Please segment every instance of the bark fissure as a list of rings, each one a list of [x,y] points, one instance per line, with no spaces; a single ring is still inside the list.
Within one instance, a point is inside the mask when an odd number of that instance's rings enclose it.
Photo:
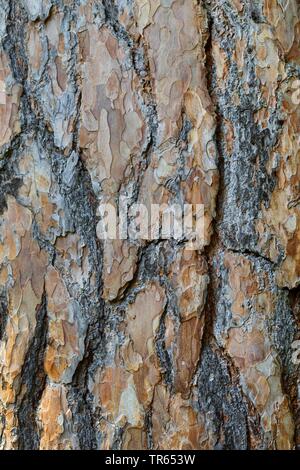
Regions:
[[[22,370],[20,379],[21,383],[20,398],[20,402],[18,406],[18,420],[19,424],[18,431],[18,448],[21,450],[39,450],[39,434],[36,420],[37,416],[37,411],[42,394],[44,390],[46,380],[46,376],[43,365],[44,359],[44,355],[47,342],[47,302],[45,293],[42,298],[42,304],[37,308],[35,335],[29,347]]]

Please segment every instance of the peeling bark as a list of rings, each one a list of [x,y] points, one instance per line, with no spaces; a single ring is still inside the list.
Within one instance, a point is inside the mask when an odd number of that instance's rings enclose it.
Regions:
[[[0,0],[0,449],[295,449],[300,447],[299,364],[293,358],[295,340],[300,340],[300,215],[299,104],[296,81],[300,79],[300,13],[298,0],[19,0]],[[120,195],[128,197],[129,205],[204,204],[205,242],[192,252],[187,240],[98,240],[99,203],[106,203],[118,208]]]

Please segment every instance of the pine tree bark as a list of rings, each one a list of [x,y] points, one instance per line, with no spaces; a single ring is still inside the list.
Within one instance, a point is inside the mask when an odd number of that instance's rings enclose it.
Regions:
[[[0,0],[0,435],[1,449],[294,449],[300,446],[299,373],[298,350],[300,309],[300,162],[299,158],[300,94],[300,24],[299,1],[293,0]],[[205,246],[191,251],[185,239],[125,240],[100,241],[96,232],[100,202],[118,206],[119,196],[126,196],[132,204],[205,204]]]

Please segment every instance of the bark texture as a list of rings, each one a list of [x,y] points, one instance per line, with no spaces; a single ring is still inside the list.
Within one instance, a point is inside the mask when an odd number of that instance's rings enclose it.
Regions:
[[[293,347],[300,338],[300,161],[299,157],[300,101],[296,80],[300,78],[300,17],[298,0],[0,0],[0,444],[2,449],[291,449],[300,447],[299,364]],[[126,195],[132,204],[205,204],[205,247],[196,251],[187,251],[187,242],[161,239],[150,242],[121,240],[102,242],[96,236],[98,203],[108,202],[117,206],[119,195]]]

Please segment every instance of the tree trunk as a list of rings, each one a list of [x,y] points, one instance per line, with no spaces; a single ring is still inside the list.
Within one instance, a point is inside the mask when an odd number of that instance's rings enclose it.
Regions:
[[[299,154],[300,98],[300,17],[298,0],[0,0],[0,326],[0,448],[4,449],[293,449],[300,445],[299,375],[300,265],[300,165]],[[204,241],[192,249],[187,237],[121,238],[102,240],[99,235],[100,203],[119,209],[122,196],[129,204],[128,223],[132,223],[136,203],[149,209],[154,204],[204,206]]]

